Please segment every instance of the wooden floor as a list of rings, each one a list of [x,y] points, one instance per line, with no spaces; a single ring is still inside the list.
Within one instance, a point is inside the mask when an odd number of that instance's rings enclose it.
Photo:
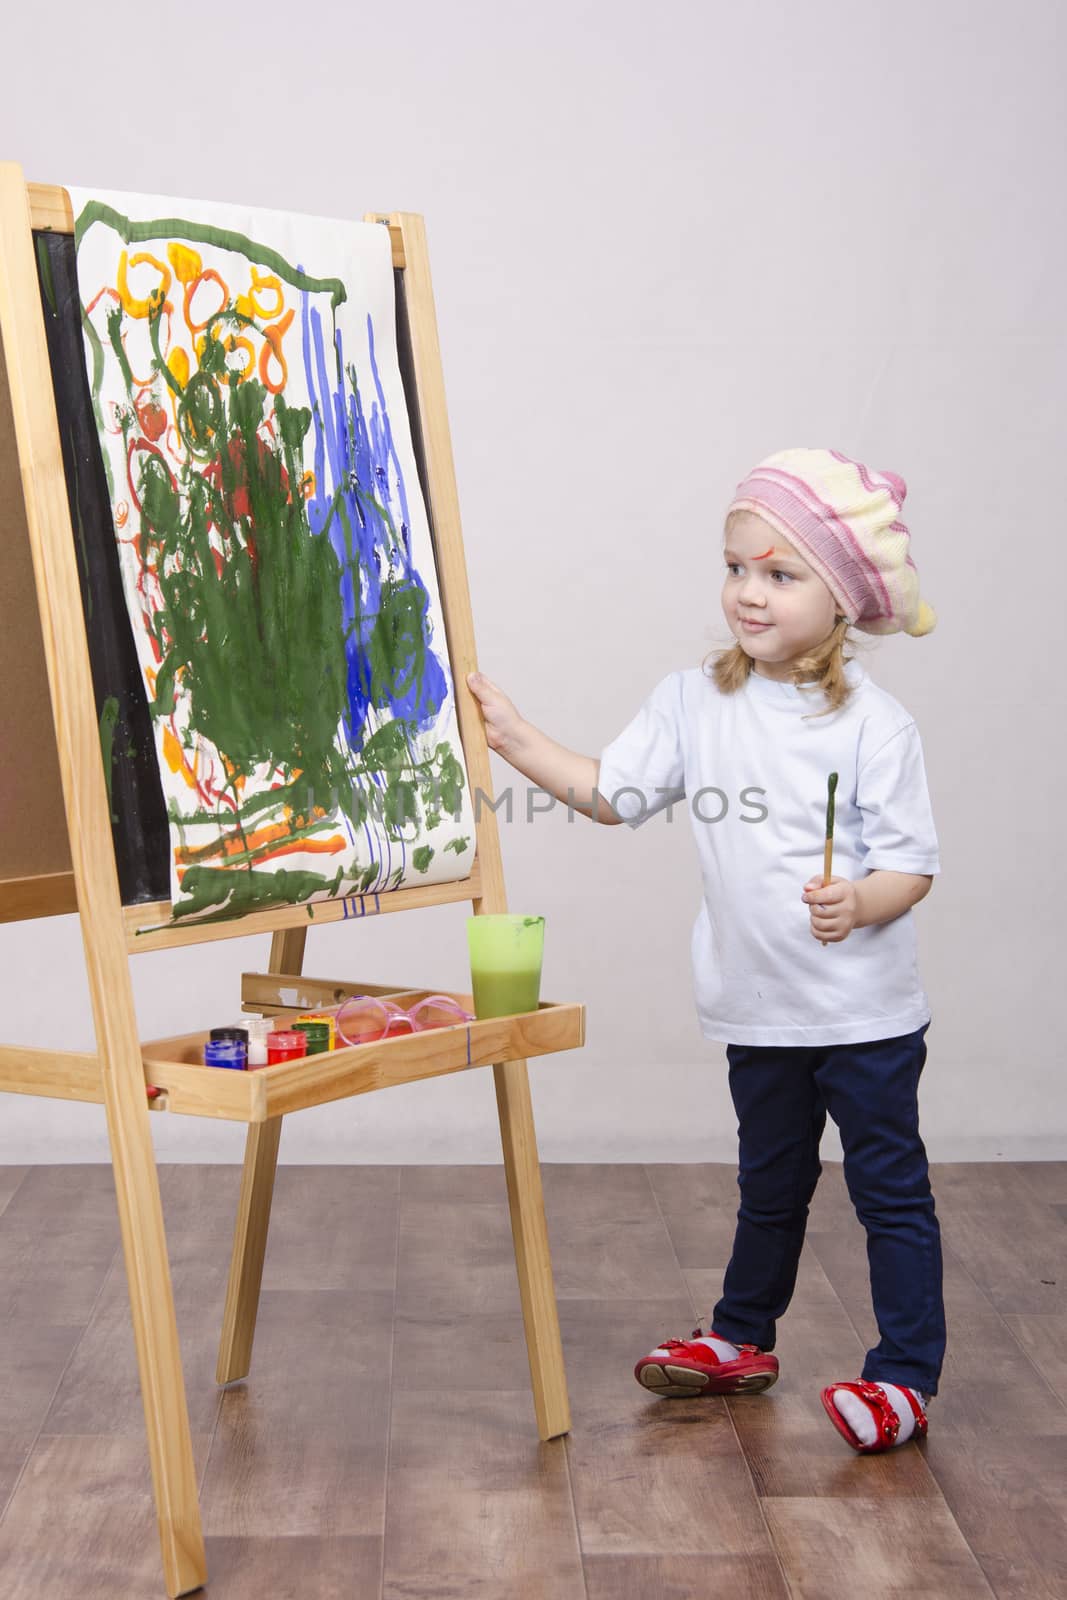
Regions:
[[[854,1455],[831,1427],[818,1402],[823,1383],[855,1376],[873,1338],[863,1232],[852,1214],[839,1166],[827,1163],[812,1211],[796,1298],[779,1328],[780,1382],[766,1395],[702,1401],[656,1401],[632,1380],[632,1363],[663,1336],[685,1334],[718,1297],[736,1212],[735,1170],[726,1166],[546,1165],[545,1190],[573,1411],[572,1435],[542,1445],[534,1429],[502,1171],[484,1167],[281,1167],[250,1380],[220,1392],[212,1380],[239,1174],[237,1167],[168,1165],[161,1174],[207,1545],[210,1600],[677,1600],[681,1597],[963,1600],[1064,1600],[1067,1583],[1067,1162],[935,1166],[932,1180],[944,1237],[949,1351],[926,1442],[872,1458]],[[0,1168],[0,1560],[4,1600],[128,1600],[163,1592],[109,1167]]]

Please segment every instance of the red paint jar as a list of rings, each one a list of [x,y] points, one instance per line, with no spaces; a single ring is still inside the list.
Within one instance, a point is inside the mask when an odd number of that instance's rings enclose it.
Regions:
[[[307,1041],[304,1033],[296,1031],[276,1030],[267,1035],[267,1065],[303,1057],[307,1051]]]

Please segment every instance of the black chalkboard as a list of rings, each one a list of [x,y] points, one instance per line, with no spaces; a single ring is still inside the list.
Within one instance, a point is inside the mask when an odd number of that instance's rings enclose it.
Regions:
[[[74,236],[41,232],[35,235],[41,296],[88,641],[94,691],[111,806],[112,834],[123,904],[170,899],[168,826],[147,702],[124,598],[110,502],[84,362]]]

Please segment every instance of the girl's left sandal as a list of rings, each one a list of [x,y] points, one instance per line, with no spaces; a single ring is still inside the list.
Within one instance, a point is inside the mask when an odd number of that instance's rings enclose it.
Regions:
[[[822,1404],[837,1430],[853,1449],[860,1453],[876,1453],[892,1448],[897,1442],[900,1429],[900,1417],[880,1384],[861,1379],[855,1382],[839,1382],[824,1388],[821,1393]],[[834,1392],[841,1390],[849,1391],[868,1406],[877,1431],[877,1437],[873,1443],[863,1443],[834,1403]],[[925,1410],[909,1388],[899,1387],[912,1410],[914,1420],[910,1438],[920,1439],[926,1437],[928,1425]]]

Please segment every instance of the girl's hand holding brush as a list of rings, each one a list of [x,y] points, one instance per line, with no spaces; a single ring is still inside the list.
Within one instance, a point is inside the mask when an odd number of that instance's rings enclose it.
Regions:
[[[827,884],[818,875],[805,885],[802,898],[811,905],[811,933],[824,944],[843,941],[855,927],[859,911],[855,882],[844,878],[832,877]]]
[[[835,809],[835,796],[839,773],[833,772],[828,779],[823,879],[814,878],[805,885],[801,898],[811,905],[811,932],[825,945],[829,942],[840,942],[854,929],[858,915],[858,906],[855,886],[851,880],[832,877],[831,872]]]

